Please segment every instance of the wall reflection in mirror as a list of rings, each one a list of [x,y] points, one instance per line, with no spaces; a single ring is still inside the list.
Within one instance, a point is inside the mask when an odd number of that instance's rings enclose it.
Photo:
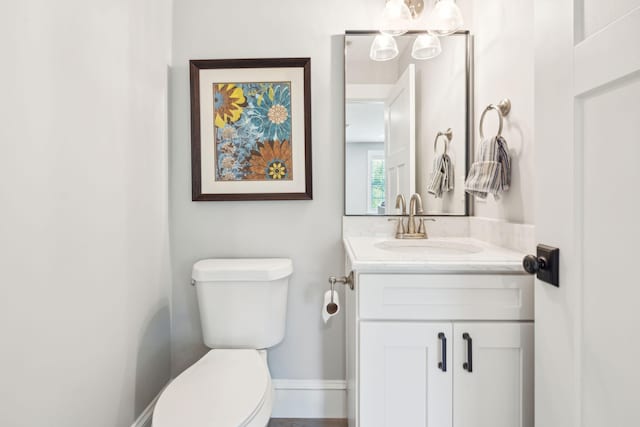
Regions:
[[[471,36],[465,31],[440,38],[442,52],[434,58],[419,61],[411,55],[416,37],[425,33],[414,32],[395,37],[399,53],[391,60],[377,61],[371,60],[371,48],[377,32],[346,32],[345,41],[345,215],[393,215],[399,213],[395,206],[396,194],[402,194],[408,199],[414,192],[422,196],[424,215],[469,215],[470,201],[464,191],[464,181],[470,159],[471,136]]]

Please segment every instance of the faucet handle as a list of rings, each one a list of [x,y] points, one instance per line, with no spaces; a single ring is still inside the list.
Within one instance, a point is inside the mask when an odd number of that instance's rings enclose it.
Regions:
[[[418,233],[422,233],[426,236],[424,237],[427,238],[427,234],[426,229],[424,222],[427,221],[435,222],[436,220],[432,218],[420,218],[419,222]]]
[[[402,217],[397,217],[395,218],[388,218],[388,221],[397,221],[396,232],[396,239],[405,234],[405,229]]]

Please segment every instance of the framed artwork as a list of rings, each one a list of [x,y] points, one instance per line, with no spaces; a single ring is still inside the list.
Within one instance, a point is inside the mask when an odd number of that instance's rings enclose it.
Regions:
[[[244,200],[312,200],[310,66],[310,58],[275,59],[190,60],[191,99],[192,165],[192,201]]]

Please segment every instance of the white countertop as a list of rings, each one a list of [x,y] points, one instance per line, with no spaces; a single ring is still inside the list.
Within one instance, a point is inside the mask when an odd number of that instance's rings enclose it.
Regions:
[[[344,246],[352,269],[363,273],[496,273],[525,274],[522,265],[522,260],[525,254],[493,245],[473,238],[463,237],[431,238],[427,240],[428,244],[436,245],[440,244],[463,248],[468,247],[475,248],[476,252],[468,253],[439,254],[434,252],[429,253],[407,250],[390,250],[379,247],[380,245],[391,244],[421,244],[420,241],[397,240],[392,237],[368,236],[350,236],[343,239]]]

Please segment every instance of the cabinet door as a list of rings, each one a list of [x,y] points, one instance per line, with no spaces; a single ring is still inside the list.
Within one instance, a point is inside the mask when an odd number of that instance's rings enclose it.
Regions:
[[[360,322],[360,411],[360,427],[450,427],[452,420],[452,368],[451,361],[452,339],[452,323],[370,322]]]
[[[454,323],[454,404],[453,427],[534,427],[533,391],[533,323],[471,323]]]

